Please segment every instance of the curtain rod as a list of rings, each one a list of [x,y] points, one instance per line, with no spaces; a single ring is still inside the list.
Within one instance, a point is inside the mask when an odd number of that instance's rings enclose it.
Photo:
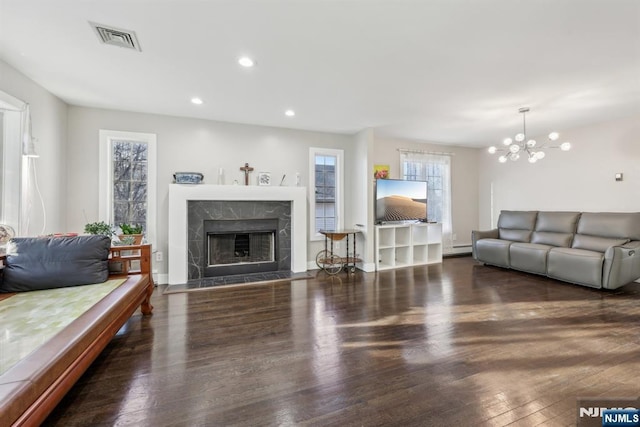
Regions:
[[[431,154],[442,155],[455,156],[455,153],[451,152],[427,151],[429,150],[408,149],[404,148],[399,148],[396,150],[402,153],[406,153],[427,154]]]

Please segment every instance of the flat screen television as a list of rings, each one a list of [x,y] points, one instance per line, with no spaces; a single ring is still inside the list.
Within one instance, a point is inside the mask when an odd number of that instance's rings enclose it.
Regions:
[[[375,209],[376,223],[402,222],[409,221],[427,221],[427,181],[415,181],[391,179],[376,179],[376,202]]]

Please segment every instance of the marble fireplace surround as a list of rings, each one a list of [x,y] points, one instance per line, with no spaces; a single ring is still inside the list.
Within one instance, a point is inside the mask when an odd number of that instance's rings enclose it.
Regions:
[[[214,277],[272,271],[291,272],[290,218],[290,201],[230,201],[188,201],[188,280],[198,280],[208,277]],[[230,233],[250,233],[258,231],[267,232],[271,237],[267,246],[274,259],[260,262],[243,262],[237,260],[228,264],[214,265],[209,265],[208,260],[210,255],[207,250],[209,233],[215,231],[223,234]],[[247,235],[247,250],[249,247],[249,239]]]
[[[188,276],[188,201],[291,201],[291,270],[295,273],[305,272],[307,268],[306,188],[300,187],[245,186],[231,185],[182,184],[170,184],[169,191],[168,269],[168,285],[187,284]]]

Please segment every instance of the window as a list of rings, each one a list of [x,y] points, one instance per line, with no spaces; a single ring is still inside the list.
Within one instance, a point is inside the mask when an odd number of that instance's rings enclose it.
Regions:
[[[155,182],[156,159],[155,134],[149,134],[100,130],[100,219],[116,226],[123,223],[136,224],[142,225],[147,242],[155,242],[156,199]]]
[[[451,194],[451,156],[449,155],[422,153],[417,153],[406,151],[401,151],[401,168],[402,178],[408,180],[418,180],[427,181],[427,217],[429,221],[435,221],[443,224],[443,242],[444,250],[451,250],[452,246]]]
[[[5,169],[5,164],[4,160],[5,156],[4,130],[4,113],[0,110],[0,166],[2,166],[2,171],[6,170]],[[5,181],[4,174],[0,172],[0,203],[0,219],[0,223],[4,223],[3,213],[4,199],[5,187],[4,189]],[[3,106],[0,103],[0,109]]]
[[[146,232],[148,191],[147,175],[148,165],[148,148],[147,144],[135,141],[119,140],[112,140],[112,164],[113,196],[112,200],[113,208],[113,221],[115,225],[124,223],[141,225]]]
[[[26,120],[28,115],[27,104],[5,92],[0,91],[0,224],[6,224],[12,227],[18,235],[25,236],[30,235],[29,224],[29,199],[31,195],[29,191],[29,162],[22,154],[22,144]]]
[[[341,227],[343,185],[342,181],[343,169],[343,150],[310,148],[310,183],[309,187],[310,213],[310,233],[312,240],[323,238],[319,231],[325,229],[337,229]]]

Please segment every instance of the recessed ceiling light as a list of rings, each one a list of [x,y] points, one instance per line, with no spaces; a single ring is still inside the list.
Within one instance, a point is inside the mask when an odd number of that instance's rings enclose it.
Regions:
[[[294,111],[290,109],[288,110],[286,110],[285,113],[286,116],[291,117],[295,116],[295,111]]]
[[[191,102],[194,104],[199,105],[203,104],[203,100],[199,98],[195,97],[191,99]]]
[[[247,68],[253,67],[255,65],[255,61],[254,60],[250,58],[245,56],[246,57],[241,57],[238,61],[239,64],[244,67]]]

